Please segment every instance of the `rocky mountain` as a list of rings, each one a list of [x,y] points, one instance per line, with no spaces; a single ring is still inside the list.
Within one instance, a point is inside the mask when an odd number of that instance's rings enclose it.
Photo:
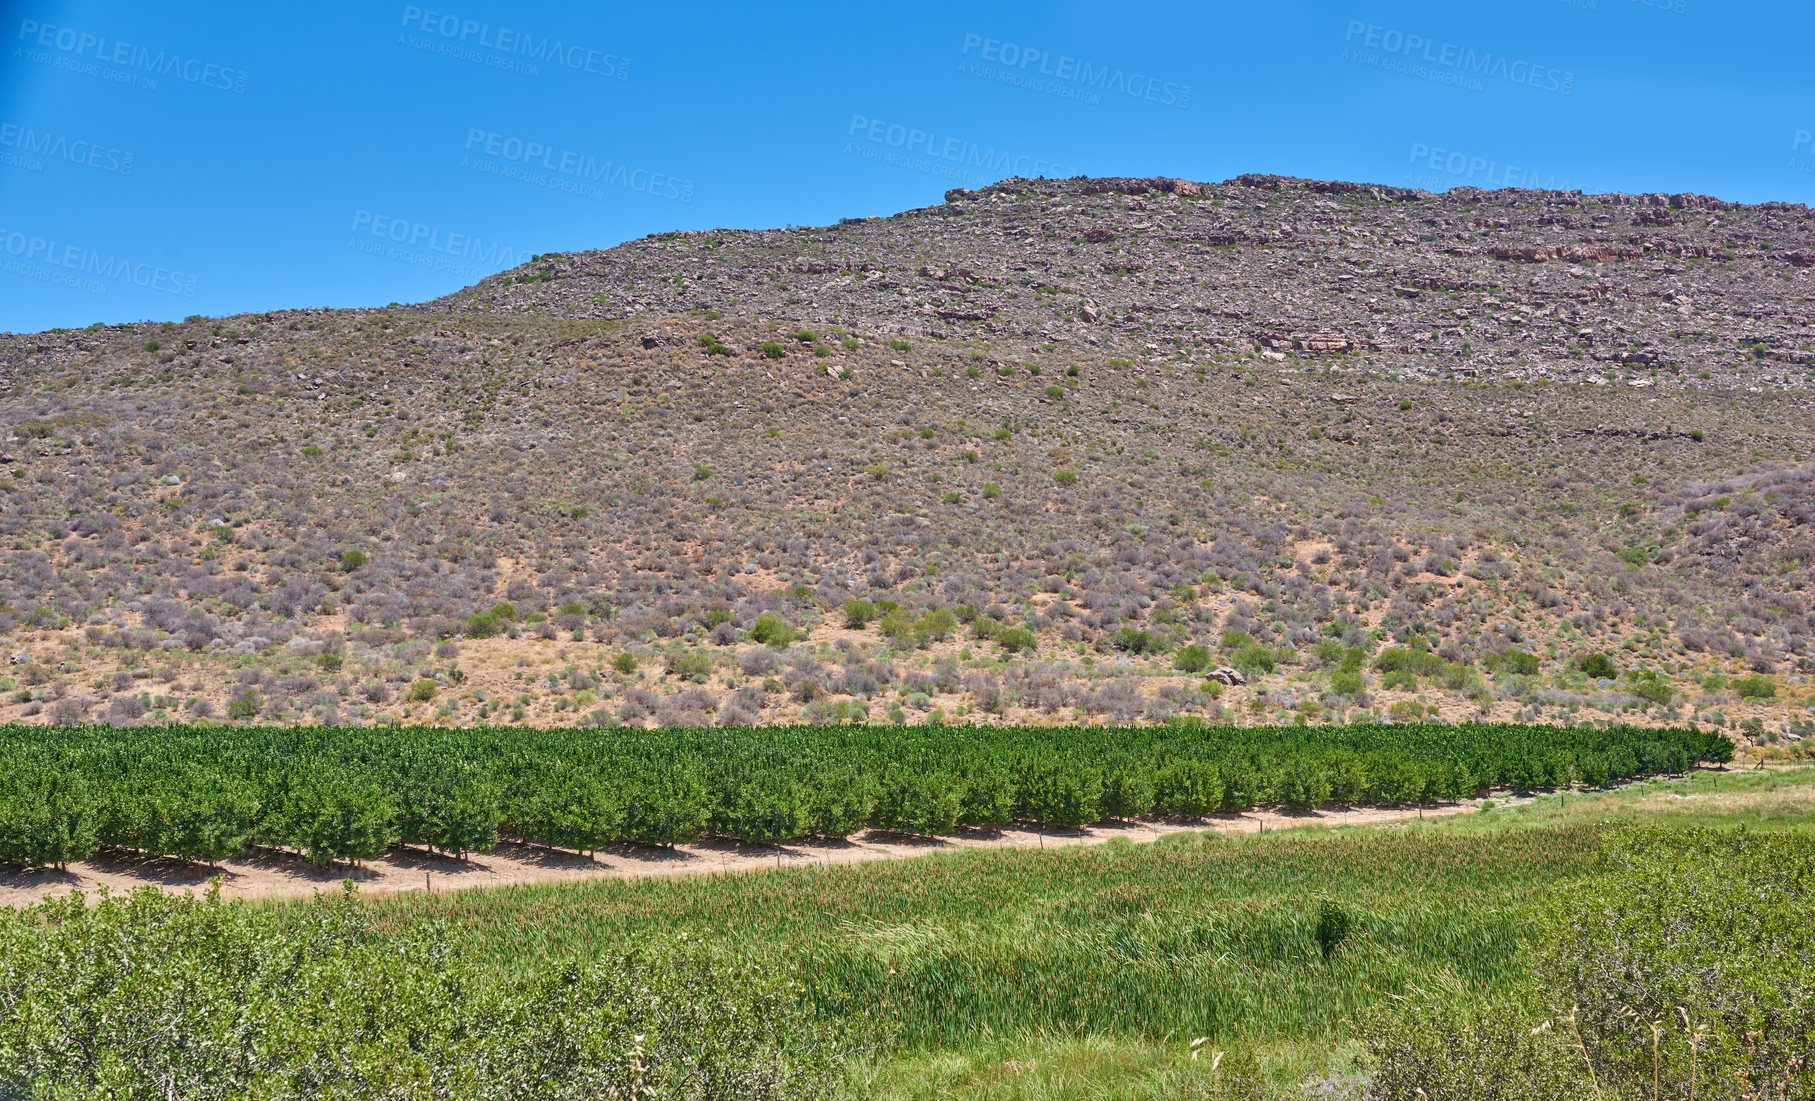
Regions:
[[[1815,363],[1815,306],[1805,274],[1815,266],[1815,216],[1803,203],[1744,206],[1694,194],[1587,195],[1575,192],[1458,188],[1441,196],[1418,190],[1248,175],[1218,185],[1168,179],[1010,180],[981,191],[953,190],[941,206],[807,230],[714,231],[660,235],[604,251],[549,255],[430,305],[451,312],[626,319],[711,310],[931,338],[1074,346],[1202,361],[1233,353],[1360,357],[1406,377],[1705,383],[1718,387],[1807,388]]]
[[[1246,175],[1216,185],[1166,179],[1010,180],[927,208],[819,228],[662,234],[601,251],[547,255],[435,302],[377,310],[303,310],[0,336],[0,621],[13,664],[0,719],[678,723],[954,719],[1043,722],[1467,717],[1706,722],[1781,745],[1812,731],[1809,580],[1815,557],[1815,221],[1801,204],[1742,206],[1701,196],[1457,190],[1445,193]],[[1204,678],[1217,665],[1241,671],[1241,685]]]

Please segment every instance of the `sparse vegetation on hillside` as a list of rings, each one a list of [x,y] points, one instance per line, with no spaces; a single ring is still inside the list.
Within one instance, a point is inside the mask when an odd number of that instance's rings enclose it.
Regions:
[[[1800,273],[1785,246],[1810,236],[1806,210],[1679,197],[1467,190],[1439,195],[1245,176],[1216,186],[1151,180],[1009,181],[934,208],[820,229],[659,235],[599,253],[556,254],[433,304],[377,310],[300,310],[1,338],[0,625],[11,658],[0,721],[138,723],[205,715],[236,722],[681,725],[950,718],[997,722],[1350,721],[1408,715],[1519,721],[1697,723],[1758,745],[1792,745],[1814,729],[1809,591],[1815,487]],[[951,614],[963,630],[895,630],[842,615],[852,602],[893,605],[910,625]],[[1189,657],[1200,645],[1252,681],[1213,690]],[[1437,674],[1374,667],[1389,648],[1446,662]],[[773,647],[775,667],[747,674],[743,650]],[[1739,357],[1721,316],[1751,318]],[[1581,656],[1604,654],[1618,675],[1592,676]]]

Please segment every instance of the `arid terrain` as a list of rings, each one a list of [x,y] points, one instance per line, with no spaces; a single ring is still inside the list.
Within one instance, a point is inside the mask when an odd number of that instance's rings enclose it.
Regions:
[[[1247,175],[1221,183],[1129,179],[1011,180],[930,207],[820,228],[664,234],[601,251],[552,254],[429,304],[188,319],[0,337],[0,624],[7,656],[0,721],[633,724],[896,722],[1344,721],[1417,718],[1711,723],[1760,746],[1793,747],[1815,729],[1815,619],[1815,216],[1802,204],[1737,205],[1705,197],[1458,188],[1447,193]],[[1205,679],[1218,666],[1241,670],[1243,686]]]

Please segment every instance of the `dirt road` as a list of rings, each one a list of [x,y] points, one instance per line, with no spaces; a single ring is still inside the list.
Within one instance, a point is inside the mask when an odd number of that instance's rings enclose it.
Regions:
[[[149,885],[176,891],[205,889],[210,878],[219,875],[224,898],[306,897],[317,891],[338,890],[343,879],[355,880],[362,894],[452,890],[554,881],[704,874],[909,858],[937,851],[1012,848],[1052,848],[1101,844],[1118,837],[1143,843],[1177,831],[1214,829],[1235,834],[1318,826],[1368,825],[1471,812],[1479,805],[1471,802],[1418,809],[1332,808],[1303,813],[1266,809],[1190,822],[1164,821],[1101,824],[1073,831],[1040,831],[1013,827],[997,831],[964,831],[932,839],[871,831],[837,842],[806,842],[777,846],[747,846],[729,842],[702,842],[669,849],[627,845],[599,851],[591,856],[511,842],[462,860],[396,845],[384,857],[358,866],[338,864],[323,868],[289,853],[263,851],[210,868],[167,858],[147,858],[128,853],[104,853],[63,870],[0,871],[0,905],[26,905],[73,890],[122,892]],[[1520,803],[1500,795],[1499,805]]]

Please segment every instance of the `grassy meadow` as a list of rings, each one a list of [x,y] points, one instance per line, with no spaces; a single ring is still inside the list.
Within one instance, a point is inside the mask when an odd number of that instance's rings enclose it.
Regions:
[[[609,881],[374,899],[370,903],[381,931],[436,924],[461,956],[501,981],[519,979],[558,960],[593,958],[647,937],[687,937],[790,974],[817,1013],[854,1030],[869,1055],[850,1064],[852,1092],[887,1098],[1137,1098],[1227,1094],[1264,1083],[1283,1092],[1321,1081],[1339,1086],[1359,1055],[1355,1022],[1390,998],[1435,996],[1474,1005],[1520,984],[1526,965],[1520,946],[1525,912],[1546,892],[1596,874],[1596,854],[1608,834],[1630,825],[1807,830],[1815,818],[1815,771],[1704,772],[1603,793],[1547,796],[1527,806],[1386,827],[1299,830],[1237,838],[1182,833],[1151,844],[1114,843],[1088,850],[937,853],[912,861],[671,880]],[[1225,1052],[1213,1089],[1209,1052]]]

